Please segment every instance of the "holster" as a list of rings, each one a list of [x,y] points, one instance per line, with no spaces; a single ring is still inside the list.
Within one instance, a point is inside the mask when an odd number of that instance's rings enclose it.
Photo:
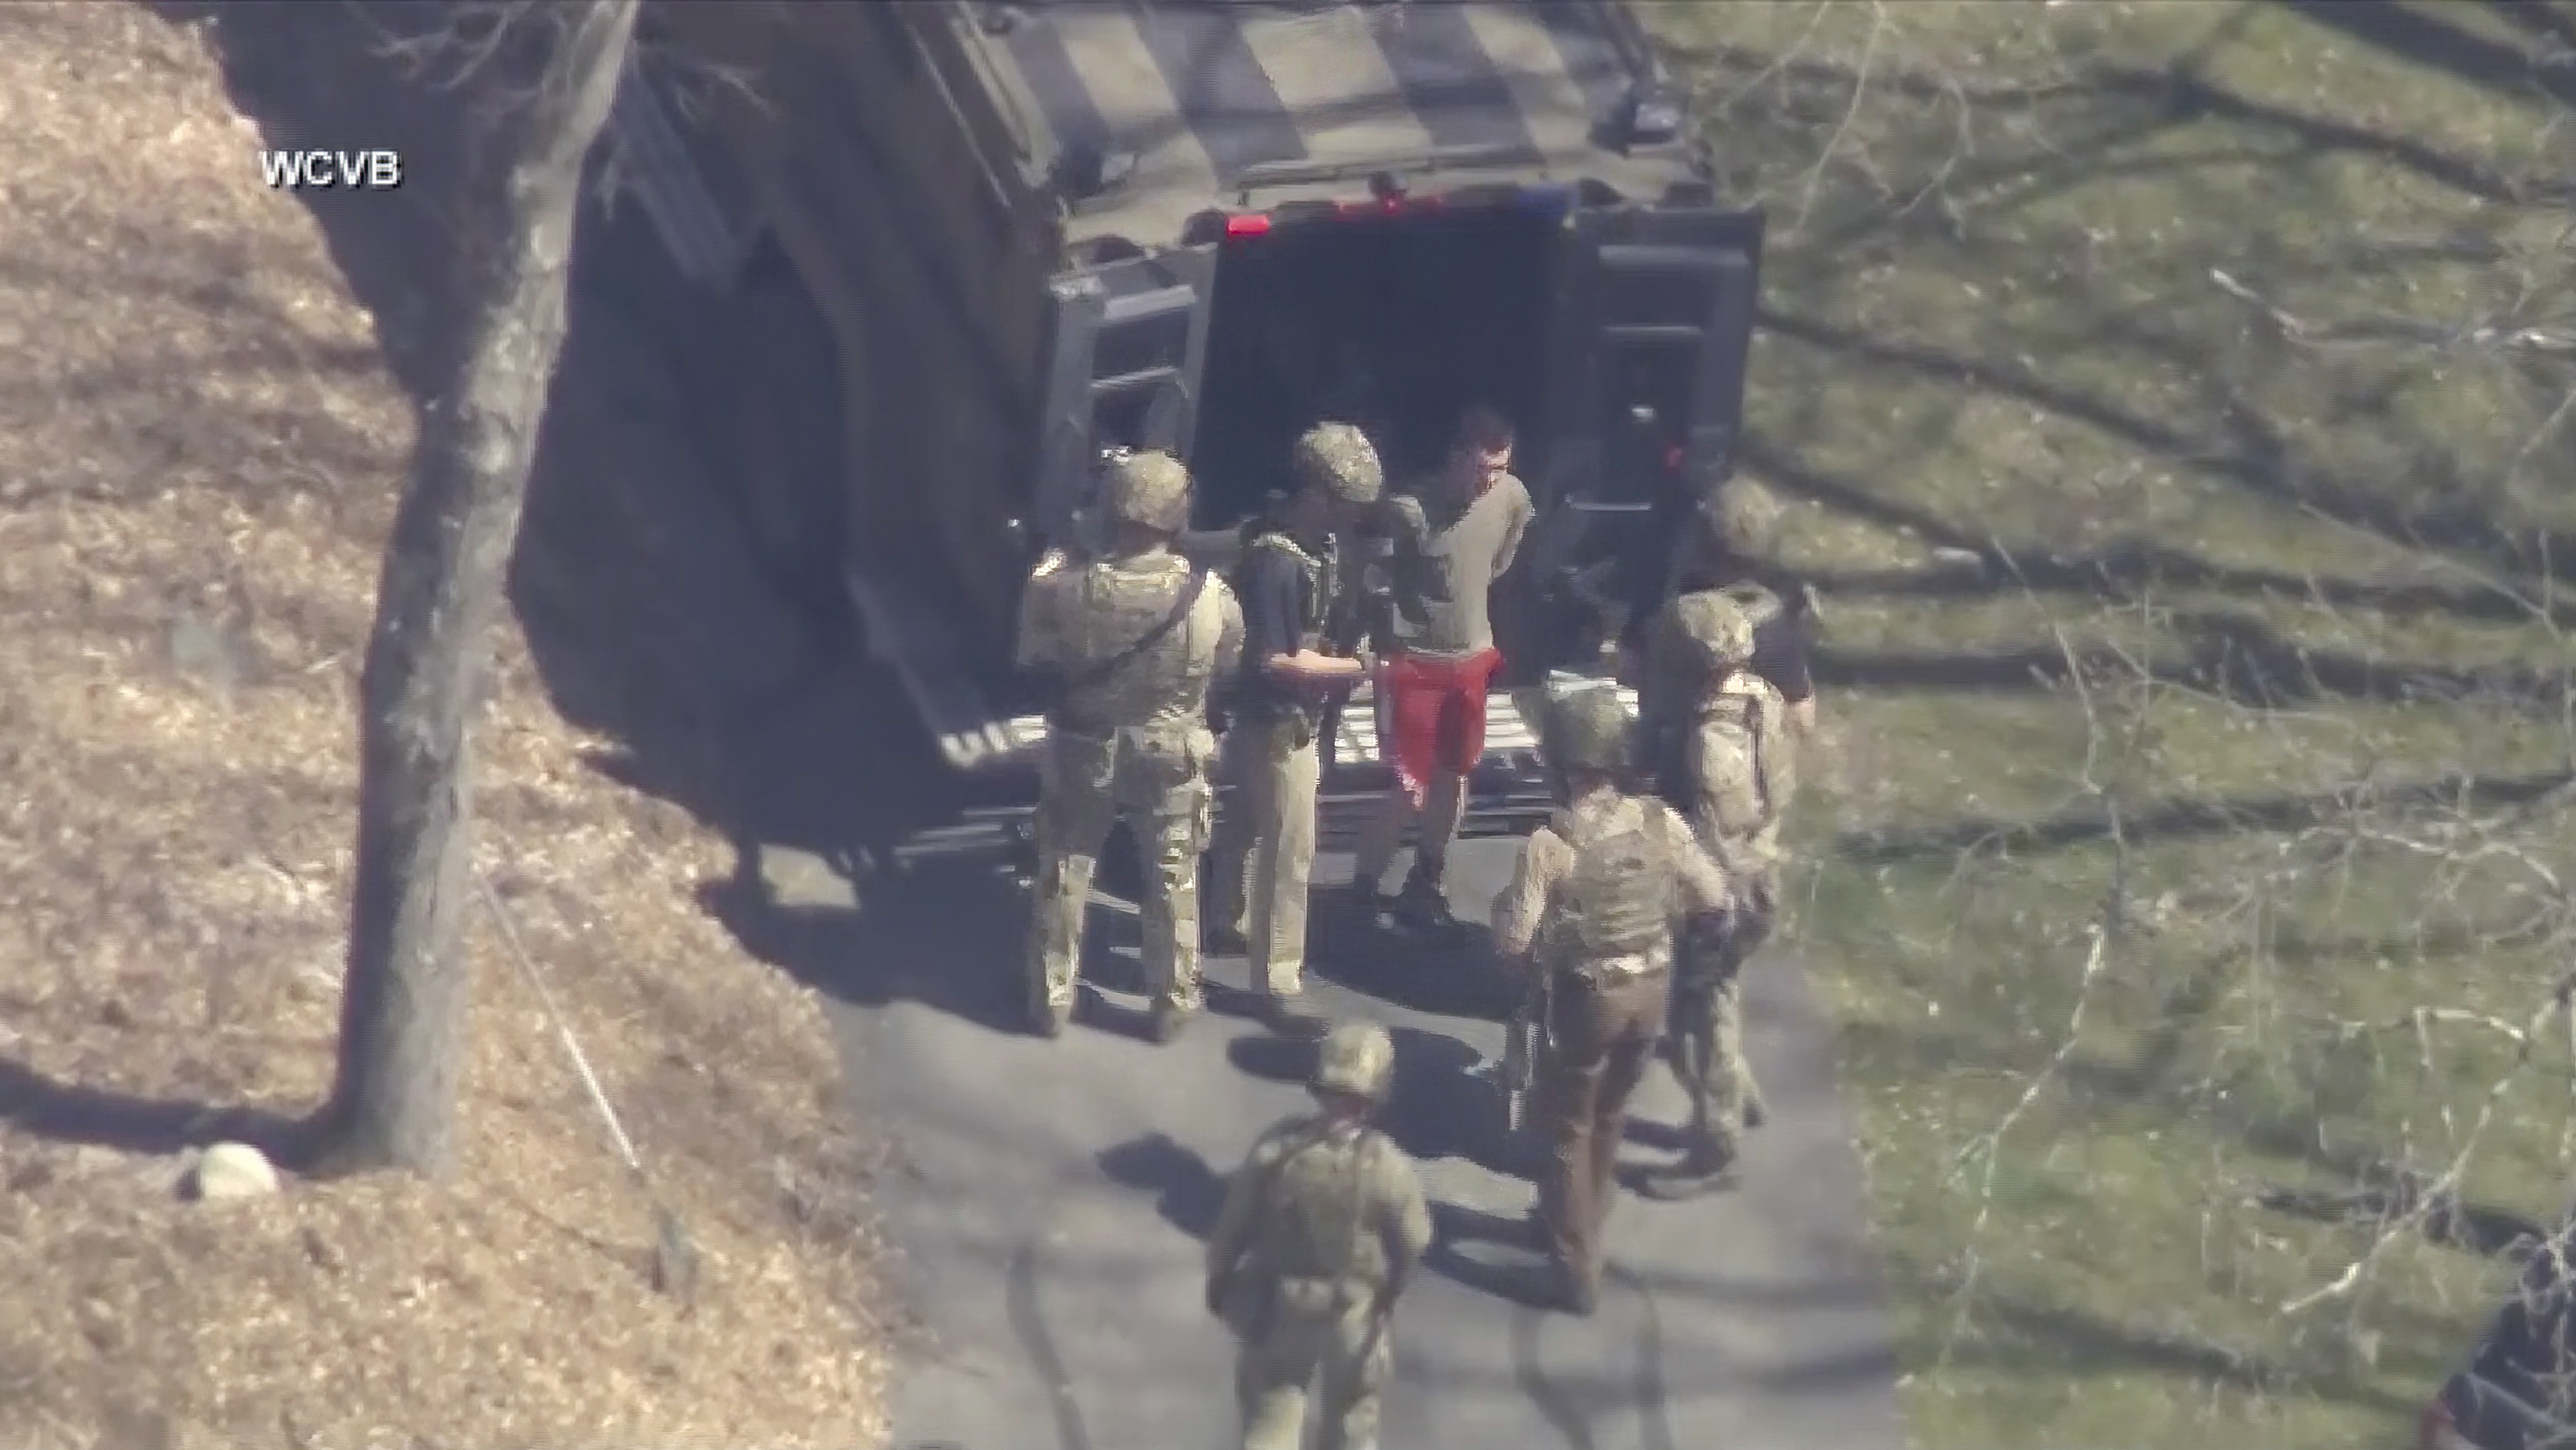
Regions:
[[[1248,1273],[1240,1267],[1219,1281],[1213,1290],[1211,1308],[1244,1339],[1257,1339],[1268,1331],[1277,1312],[1278,1294],[1275,1276],[1264,1273]]]
[[[1681,952],[1677,953],[1676,995],[1687,992],[1704,993],[1736,979],[1751,954],[1769,937],[1773,915],[1767,904],[1746,904],[1710,921],[1695,920],[1685,926]]]

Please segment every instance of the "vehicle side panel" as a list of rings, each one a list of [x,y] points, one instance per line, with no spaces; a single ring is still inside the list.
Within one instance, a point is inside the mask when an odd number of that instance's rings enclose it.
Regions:
[[[761,27],[752,45],[740,41],[766,7],[681,6],[704,32],[738,32],[729,49],[752,54],[726,120],[754,167],[777,233],[830,319],[841,350],[852,552],[864,555],[885,540],[904,541],[895,552],[954,586],[971,636],[1005,640],[1021,562],[996,544],[1023,507],[1053,244],[1048,220],[1030,207],[1019,176],[987,165],[971,119],[981,105],[951,83],[958,55],[912,27],[902,6],[796,6],[791,22]],[[936,560],[922,559],[920,541],[937,539]]]

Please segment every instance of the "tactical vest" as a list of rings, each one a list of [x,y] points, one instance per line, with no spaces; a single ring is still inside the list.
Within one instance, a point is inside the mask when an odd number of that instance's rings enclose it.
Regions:
[[[1697,830],[1724,840],[1769,848],[1794,786],[1793,765],[1783,722],[1785,707],[1776,690],[1758,679],[1737,676],[1726,681],[1699,709],[1688,753],[1689,777],[1686,810]]]
[[[1065,724],[1084,733],[1166,725],[1182,728],[1199,724],[1215,670],[1222,592],[1209,581],[1187,614],[1146,648],[1116,666],[1102,680],[1071,690],[1062,711]],[[1111,659],[1168,619],[1189,577],[1188,565],[1174,556],[1167,561],[1145,564],[1095,559],[1062,583],[1061,605],[1067,615],[1059,627],[1072,646],[1073,673],[1080,673],[1087,662]]]
[[[1307,650],[1323,650],[1331,637],[1333,608],[1339,591],[1339,550],[1328,537],[1319,552],[1311,552],[1277,524],[1262,520],[1247,527],[1246,564],[1265,550],[1281,555],[1296,567],[1300,580],[1300,616],[1296,622],[1298,646]],[[1264,661],[1246,657],[1245,669],[1253,688],[1244,701],[1253,711],[1273,719],[1298,722],[1298,744],[1305,744],[1321,726],[1326,707],[1322,702],[1268,679]]]
[[[1320,554],[1310,553],[1287,532],[1274,526],[1266,526],[1252,538],[1245,553],[1265,548],[1281,552],[1299,569],[1302,585],[1301,616],[1298,622],[1300,646],[1308,650],[1320,649],[1326,640],[1332,603],[1338,595],[1338,549],[1327,539]]]
[[[1571,845],[1574,860],[1553,894],[1549,918],[1541,933],[1541,950],[1554,970],[1574,970],[1623,957],[1646,955],[1670,943],[1677,874],[1661,842],[1650,828],[1645,801],[1625,797],[1586,825],[1577,822],[1570,811],[1559,811],[1551,827]]]
[[[1384,1269],[1369,1212],[1372,1205],[1371,1158],[1379,1149],[1375,1131],[1362,1127],[1346,1133],[1309,1127],[1295,1132],[1284,1156],[1275,1165],[1262,1221],[1254,1236],[1253,1256],[1265,1271],[1291,1286],[1297,1281],[1346,1289],[1366,1289],[1383,1277]]]

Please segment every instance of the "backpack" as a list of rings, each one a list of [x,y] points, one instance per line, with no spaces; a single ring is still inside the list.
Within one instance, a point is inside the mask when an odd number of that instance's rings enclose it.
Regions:
[[[1705,827],[1730,840],[1753,838],[1775,828],[1795,789],[1794,770],[1785,719],[1785,705],[1774,688],[1755,677],[1740,674],[1721,684],[1714,698],[1701,707],[1689,744],[1691,779],[1697,791],[1693,811]]]

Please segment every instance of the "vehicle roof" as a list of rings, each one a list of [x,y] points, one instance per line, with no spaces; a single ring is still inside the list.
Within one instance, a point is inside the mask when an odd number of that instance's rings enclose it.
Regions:
[[[1654,197],[1677,173],[1677,147],[1634,160],[1593,142],[1595,126],[1654,63],[1601,6],[1581,0],[1485,0],[1472,4],[1377,0],[1330,4],[1263,3],[1259,0],[1020,0],[1019,4],[970,6],[962,17],[1028,146],[1031,171],[1043,177],[1066,152],[1086,148],[1133,160],[1126,180],[1074,208],[1067,242],[1115,234],[1149,247],[1175,241],[1187,217],[1217,205],[1266,207],[1322,191],[1347,193],[1372,170],[1438,170],[1603,180],[1628,195]],[[1309,171],[1303,180],[1274,180],[1283,169]],[[1317,178],[1311,168],[1338,168],[1343,174]]]

